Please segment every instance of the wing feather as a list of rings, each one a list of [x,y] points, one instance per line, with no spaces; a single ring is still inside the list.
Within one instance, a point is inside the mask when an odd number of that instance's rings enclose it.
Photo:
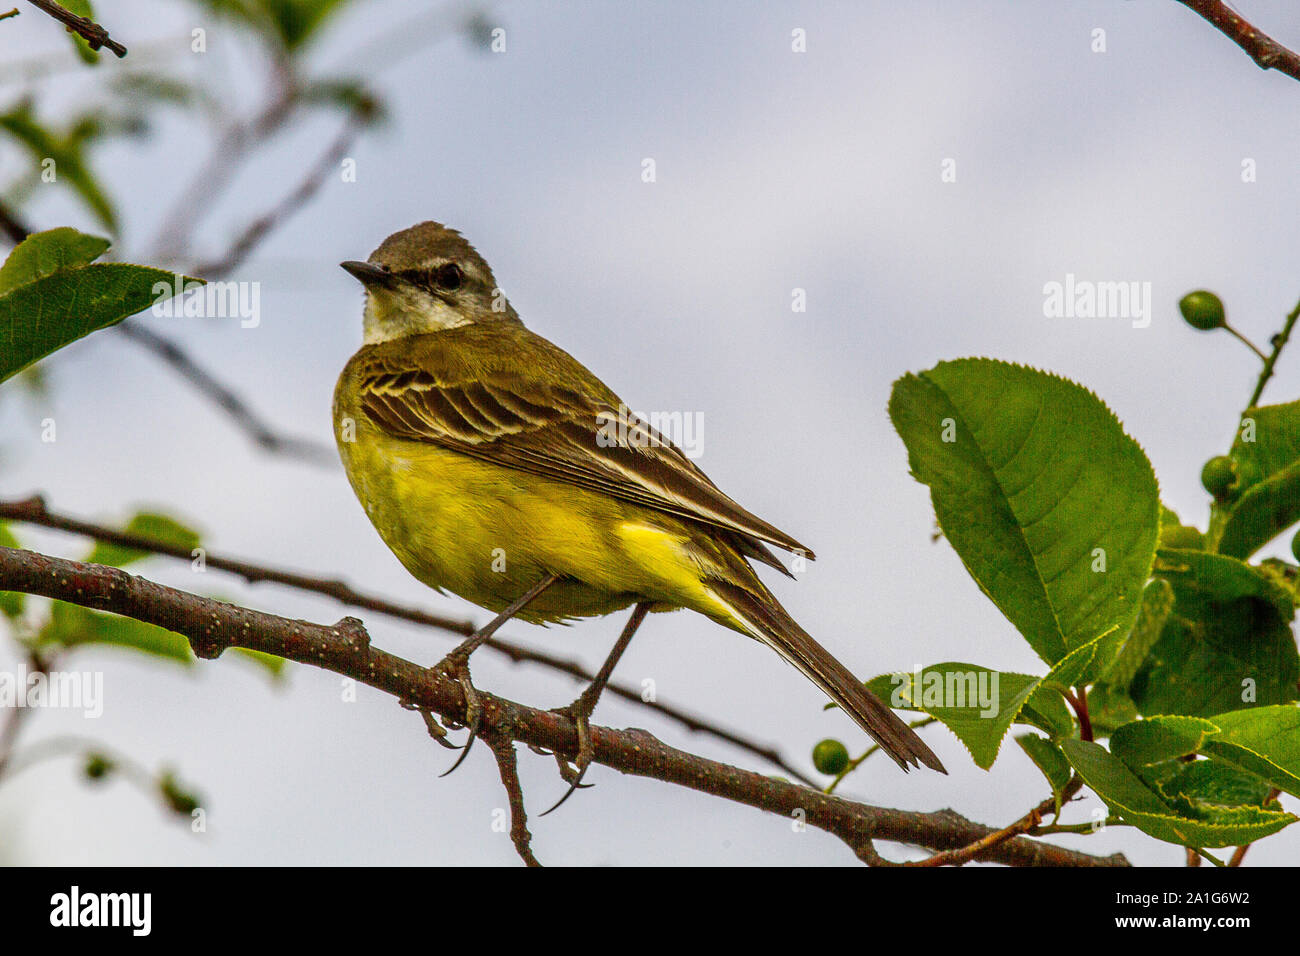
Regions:
[[[499,373],[480,374],[478,380],[403,366],[400,356],[389,356],[361,371],[361,409],[381,429],[403,439],[428,442],[492,463],[560,481],[735,533],[734,544],[747,556],[786,571],[785,567],[761,544],[766,542],[813,557],[812,552],[788,535],[755,516],[724,494],[681,450],[622,405],[566,387],[516,382]]]

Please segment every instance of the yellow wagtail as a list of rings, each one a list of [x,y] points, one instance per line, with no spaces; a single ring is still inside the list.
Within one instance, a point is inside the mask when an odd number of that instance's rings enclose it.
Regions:
[[[765,544],[814,557],[809,549],[732,501],[676,447],[630,413],[614,392],[566,352],[526,328],[498,288],[489,266],[457,231],[426,221],[387,238],[366,261],[341,264],[365,286],[364,345],[347,364],[336,386],[333,415],[338,445],[351,485],[385,543],[416,578],[435,589],[451,592],[499,615],[444,658],[439,667],[462,681],[473,726],[477,703],[467,671],[468,655],[510,617],[545,623],[610,613],[635,604],[628,624],[592,685],[565,711],[578,728],[579,749],[569,793],[591,760],[588,719],[609,676],[646,612],[689,608],[771,647],[826,693],[904,769],[919,763],[945,773],[941,763],[916,733],[790,617],[749,565],[752,560],[788,572]]]

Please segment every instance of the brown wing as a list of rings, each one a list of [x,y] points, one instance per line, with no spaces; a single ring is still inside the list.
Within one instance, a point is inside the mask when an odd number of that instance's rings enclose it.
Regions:
[[[768,542],[813,558],[813,553],[789,536],[745,510],[716,487],[701,470],[674,445],[625,408],[566,387],[509,381],[501,374],[488,374],[470,382],[417,369],[395,368],[392,358],[361,376],[361,407],[377,426],[394,436],[432,443],[492,463],[560,481],[734,532],[733,544],[746,555],[785,570],[760,542]]]

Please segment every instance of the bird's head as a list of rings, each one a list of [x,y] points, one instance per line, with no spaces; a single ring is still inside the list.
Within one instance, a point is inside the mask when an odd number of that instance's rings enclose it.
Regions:
[[[500,290],[487,263],[457,231],[430,220],[391,235],[364,261],[346,261],[340,265],[365,286],[364,341],[369,344],[474,324],[520,322],[517,315]]]

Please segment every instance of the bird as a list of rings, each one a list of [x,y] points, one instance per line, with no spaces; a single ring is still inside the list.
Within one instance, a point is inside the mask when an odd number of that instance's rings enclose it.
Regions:
[[[634,414],[607,385],[565,351],[527,328],[502,292],[489,265],[457,230],[427,220],[388,236],[366,260],[340,263],[364,287],[363,344],[342,369],[333,397],[335,439],[349,482],[381,539],[415,578],[439,592],[450,592],[497,615],[435,665],[464,687],[472,744],[479,704],[468,670],[469,655],[511,618],[545,625],[634,610],[595,680],[562,713],[574,722],[578,744],[564,800],[578,786],[592,759],[589,718],[618,660],[648,613],[688,609],[770,647],[827,695],[904,770],[921,765],[946,774],[940,759],[909,726],[795,621],[755,572],[756,563],[792,576],[772,547],[814,559],[811,549],[730,499],[678,446]]]

